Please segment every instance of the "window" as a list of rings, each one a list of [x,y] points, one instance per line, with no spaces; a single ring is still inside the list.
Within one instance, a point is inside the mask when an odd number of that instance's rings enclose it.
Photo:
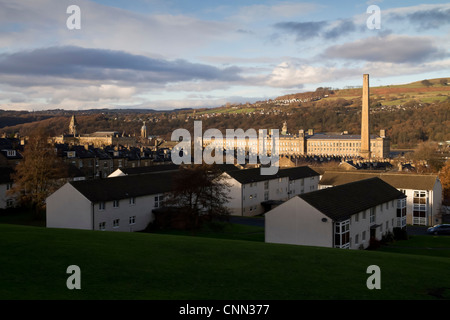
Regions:
[[[356,234],[355,237],[355,245],[359,244],[359,234]]]
[[[105,230],[106,228],[106,222],[100,222],[99,225],[99,230]]]
[[[362,241],[365,241],[366,239],[366,231],[363,231],[362,234]]]
[[[347,221],[337,222],[335,225],[335,247],[338,248],[349,248],[350,246],[350,232],[349,230],[350,220],[345,220]]]
[[[11,182],[9,183],[7,183],[6,188],[6,190],[11,190],[13,185],[13,183]]]
[[[14,203],[13,199],[7,199],[6,202],[6,207],[9,208],[13,207]]]
[[[131,225],[135,224],[136,220],[136,216],[130,216],[129,219],[129,224]]]
[[[120,219],[114,219],[113,222],[113,228],[118,228],[119,226]]]
[[[99,204],[98,209],[101,210],[105,210],[105,202],[99,202]]]
[[[406,226],[406,198],[402,198],[397,200],[397,227],[398,227],[402,228]]]
[[[268,190],[269,186],[269,181],[265,181],[264,184],[264,189],[267,190]]]
[[[374,207],[370,208],[370,224],[374,224],[375,223],[376,213],[376,209],[377,208]]]
[[[129,197],[129,204],[131,205],[135,205],[135,197],[131,197],[130,199]]]
[[[118,208],[119,206],[119,200],[114,200],[113,202],[113,206],[114,208]]]
[[[269,193],[270,192],[266,191],[264,193],[264,199],[265,201],[269,200]]]
[[[164,196],[162,195],[157,195],[159,196],[155,196],[154,199],[155,202],[154,203],[155,208],[158,208],[162,206],[162,203],[164,199]]]
[[[359,213],[356,213],[355,216],[355,222],[358,222],[359,220]]]
[[[413,224],[416,225],[426,225],[426,220],[428,205],[428,200],[427,191],[414,191],[413,194],[414,195],[413,200]]]

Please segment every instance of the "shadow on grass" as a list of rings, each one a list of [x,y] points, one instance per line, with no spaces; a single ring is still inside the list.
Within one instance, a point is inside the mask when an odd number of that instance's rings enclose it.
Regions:
[[[41,211],[37,213],[29,208],[23,208],[19,207],[19,208],[0,209],[0,224],[10,224],[30,226],[45,227],[46,225],[46,218],[45,211]]]

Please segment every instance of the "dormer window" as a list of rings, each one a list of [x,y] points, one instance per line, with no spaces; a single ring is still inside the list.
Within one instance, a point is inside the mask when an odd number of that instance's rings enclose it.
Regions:
[[[15,157],[16,155],[16,150],[7,150],[7,157]]]

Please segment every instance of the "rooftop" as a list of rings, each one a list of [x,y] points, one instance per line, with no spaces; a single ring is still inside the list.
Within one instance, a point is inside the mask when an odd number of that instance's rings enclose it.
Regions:
[[[96,202],[117,200],[163,193],[171,191],[174,176],[178,171],[166,171],[162,172],[122,176],[104,179],[77,181],[70,182],[71,185],[92,202]]]
[[[377,177],[398,189],[432,190],[438,178],[438,176],[434,174],[421,174],[399,173],[357,172],[348,172],[326,171],[323,175],[319,183],[321,185],[330,185],[335,186],[370,178]]]
[[[359,181],[344,184],[334,187],[306,193],[298,196],[334,221],[340,221],[348,219],[352,215],[384,203],[401,198],[407,197],[404,194],[379,178],[375,177]]]
[[[289,180],[293,180],[315,176],[320,176],[317,172],[307,166],[300,166],[302,167],[297,167],[282,169],[278,170],[277,174],[273,175],[261,175],[261,168],[256,168],[240,170],[227,171],[227,174],[242,184],[245,184],[254,182],[270,180],[285,177],[289,177]]]

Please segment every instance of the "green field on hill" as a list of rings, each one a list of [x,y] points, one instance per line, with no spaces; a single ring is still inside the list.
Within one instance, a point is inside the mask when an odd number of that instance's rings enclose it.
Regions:
[[[429,299],[450,298],[449,258],[433,256],[372,251],[359,251],[272,244],[262,242],[173,235],[141,233],[122,233],[56,229],[2,224],[0,228],[0,299],[121,299],[170,299],[243,300],[373,299]],[[71,265],[78,265],[81,271],[81,290],[69,290],[65,284],[69,276],[66,269]],[[369,276],[367,269],[372,264],[381,268],[381,290],[369,290],[365,284]]]

